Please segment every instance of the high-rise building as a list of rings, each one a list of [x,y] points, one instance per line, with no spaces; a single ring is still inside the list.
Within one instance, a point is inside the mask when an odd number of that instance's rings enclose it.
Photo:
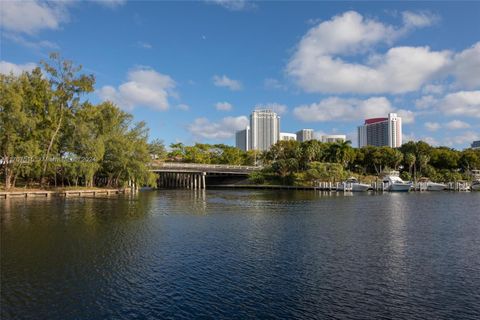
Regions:
[[[280,132],[280,141],[288,141],[293,140],[293,141],[297,140],[297,135],[293,133],[290,133]]]
[[[358,146],[361,147],[369,145],[376,146],[388,146],[394,148],[400,147],[402,144],[402,122],[401,117],[398,117],[396,113],[389,113],[387,118],[376,118],[366,119],[363,125],[358,127]]]
[[[244,151],[247,151],[251,149],[250,146],[250,127],[248,126],[247,125],[246,129],[242,130],[236,132],[236,147]]]
[[[327,143],[344,142],[346,141],[346,135],[322,135],[321,138],[321,142]]]
[[[314,139],[314,133],[313,129],[303,129],[296,132],[296,140],[300,142],[303,142]]]
[[[476,140],[478,141],[473,141],[472,145],[471,143],[471,148],[474,149],[480,149],[480,140]]]
[[[267,150],[280,139],[280,117],[276,113],[271,110],[267,109],[261,109],[253,111],[250,117],[251,143],[251,149],[256,150],[265,151]]]

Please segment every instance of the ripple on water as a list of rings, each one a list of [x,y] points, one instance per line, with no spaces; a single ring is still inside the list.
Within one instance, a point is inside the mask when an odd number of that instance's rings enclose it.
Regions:
[[[1,218],[1,319],[118,319],[209,318],[228,319],[263,318],[268,319],[307,318],[370,319],[374,318],[417,319],[480,319],[480,194],[468,193],[324,195],[312,192],[246,191],[209,190],[205,192],[177,191],[144,192],[132,197],[49,199],[14,199],[0,202]]]

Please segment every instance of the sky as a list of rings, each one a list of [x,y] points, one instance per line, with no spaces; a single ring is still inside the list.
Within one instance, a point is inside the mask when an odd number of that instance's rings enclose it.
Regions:
[[[189,144],[197,142],[234,144],[234,132],[247,126],[249,113],[256,108],[271,108],[281,115],[281,132],[295,132],[304,128],[313,128],[317,134],[345,134],[356,145],[356,129],[366,118],[384,117],[390,112],[397,112],[403,119],[404,141],[423,140],[431,144],[463,149],[480,137],[480,2],[420,2],[272,1],[250,2],[240,0],[182,1],[29,1],[7,1],[0,1],[0,73],[18,73],[33,68],[52,51],[83,66],[83,72],[96,75],[96,91],[85,98],[96,104],[108,99],[132,114],[137,121],[145,121],[150,129],[150,139],[159,138],[167,144],[178,142]]]

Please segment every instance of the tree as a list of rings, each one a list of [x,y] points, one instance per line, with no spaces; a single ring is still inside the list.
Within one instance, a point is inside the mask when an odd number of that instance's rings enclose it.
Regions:
[[[68,60],[63,60],[57,52],[50,55],[50,62],[42,61],[41,64],[46,72],[49,79],[51,88],[53,95],[53,104],[55,109],[55,113],[51,115],[52,119],[52,125],[48,140],[48,144],[45,151],[45,159],[42,172],[42,184],[44,179],[49,161],[49,157],[55,142],[62,127],[64,119],[72,115],[78,107],[80,103],[80,98],[83,93],[93,92],[95,80],[93,75],[78,74],[82,68],[81,66],[74,66],[73,62]]]
[[[155,159],[164,160],[167,154],[165,146],[163,140],[159,139],[153,139],[148,145],[148,151],[153,157]]]

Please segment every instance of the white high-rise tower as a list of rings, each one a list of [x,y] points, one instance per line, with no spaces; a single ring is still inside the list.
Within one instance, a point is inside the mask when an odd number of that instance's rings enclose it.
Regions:
[[[369,145],[376,146],[388,146],[394,148],[400,147],[402,144],[402,121],[401,117],[398,117],[396,113],[389,113],[387,118],[378,118],[366,119],[364,125],[358,127],[358,146],[361,147]]]
[[[267,150],[280,139],[280,117],[276,113],[269,109],[264,109],[260,110],[254,110],[250,117],[251,139],[251,148],[254,150],[266,151]]]

